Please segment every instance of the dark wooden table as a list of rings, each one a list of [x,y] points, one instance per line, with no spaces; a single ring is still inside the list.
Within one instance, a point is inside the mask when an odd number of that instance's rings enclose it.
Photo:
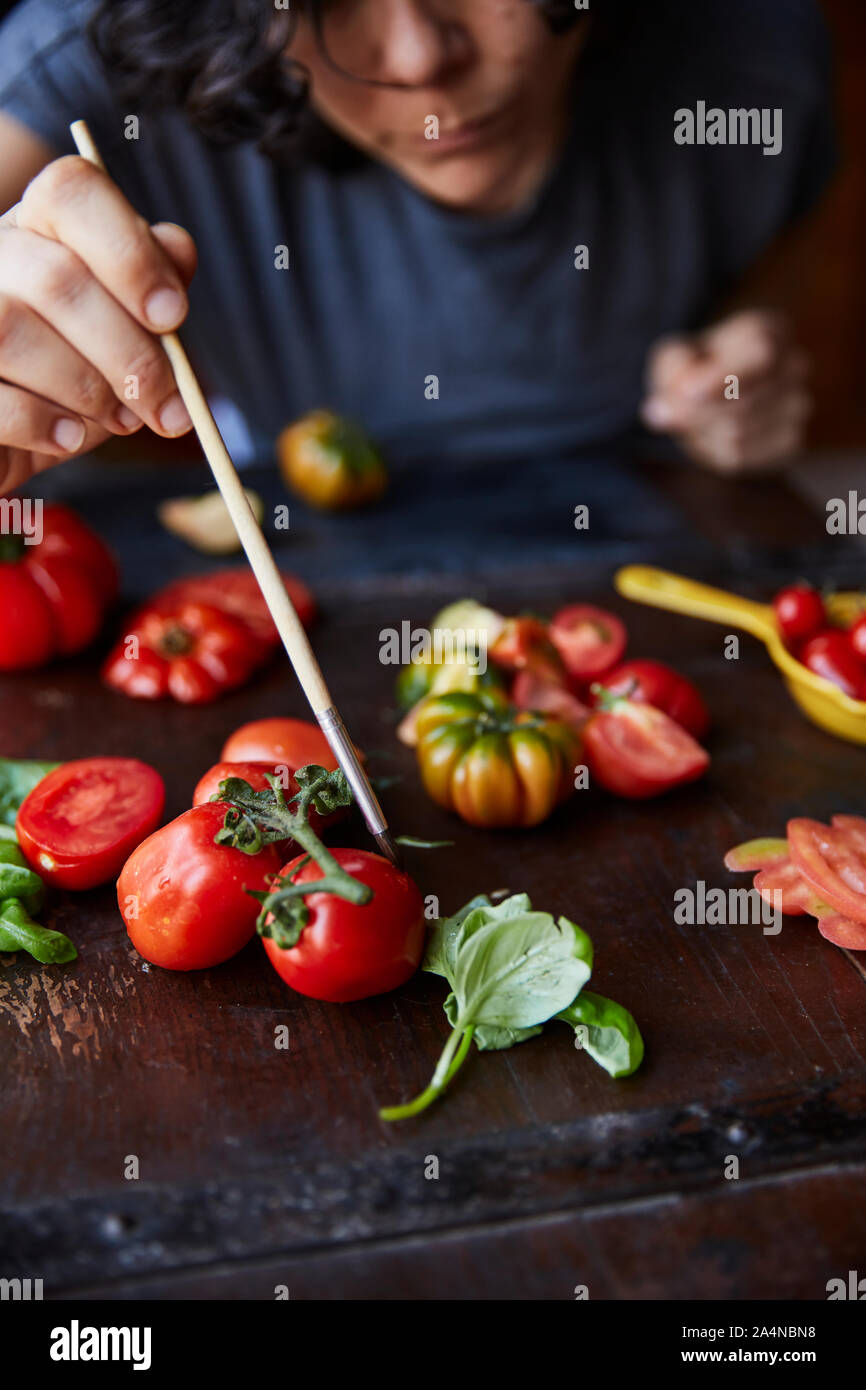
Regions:
[[[634,1077],[617,1083],[577,1052],[565,1027],[503,1054],[473,1054],[447,1100],[416,1121],[385,1127],[376,1107],[411,1096],[426,1083],[445,1036],[441,981],[422,975],[394,994],[347,1007],[322,1005],[287,992],[255,943],[223,968],[184,976],[147,967],[130,947],[110,889],[56,898],[49,922],[75,937],[80,959],[65,967],[41,968],[27,958],[0,957],[3,1092],[0,1275],[43,1277],[48,1297],[271,1299],[282,1284],[294,1299],[571,1299],[581,1283],[593,1298],[824,1298],[827,1279],[866,1269],[866,963],[826,943],[805,919],[787,919],[778,937],[754,927],[677,926],[672,918],[676,888],[737,883],[720,866],[725,848],[756,833],[778,834],[791,814],[866,813],[866,751],[832,740],[798,715],[758,645],[744,637],[738,663],[722,659],[723,629],[623,604],[611,594],[610,572],[625,559],[654,560],[762,597],[801,572],[858,585],[863,562],[858,543],[828,540],[821,521],[779,483],[728,485],[673,468],[592,464],[529,472],[509,501],[494,469],[466,479],[400,480],[379,516],[317,522],[297,508],[279,559],[315,580],[325,608],[315,643],[356,739],[403,779],[386,793],[391,820],[401,831],[456,839],[455,848],[413,857],[411,868],[448,913],[476,892],[508,887],[583,924],[597,947],[593,986],[631,1007],[646,1037],[646,1062]],[[413,759],[393,738],[392,670],[377,660],[382,627],[428,621],[439,604],[470,591],[506,609],[550,610],[566,599],[597,599],[628,617],[633,653],[669,659],[701,685],[715,715],[706,781],[651,804],[627,804],[588,790],[534,832],[484,833],[451,821],[421,794]],[[170,815],[179,813],[232,727],[251,718],[305,710],[287,665],[277,660],[258,685],[203,710],[129,702],[100,688],[94,655],[0,684],[0,752],[56,760],[96,753],[138,755],[165,775]],[[52,480],[122,547],[129,598],[201,561],[154,527],[153,498],[180,480],[140,470],[94,476],[87,468]],[[590,533],[573,532],[573,505],[591,497]],[[290,1049],[274,1049],[274,1028],[289,1026]],[[138,1156],[139,1180],[124,1179],[127,1156]],[[739,1179],[725,1180],[727,1156],[739,1156]],[[424,1178],[429,1155],[439,1158],[439,1179]]]

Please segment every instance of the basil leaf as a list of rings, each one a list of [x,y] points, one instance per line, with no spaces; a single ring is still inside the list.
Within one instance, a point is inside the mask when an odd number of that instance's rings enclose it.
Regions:
[[[465,927],[463,939],[491,921],[502,920],[531,910],[530,900],[526,894],[515,894],[495,906],[487,895],[479,895],[472,899],[450,918],[437,920],[429,940],[423,968],[430,973],[438,974],[446,978],[453,984],[453,972],[461,929]]]
[[[476,1027],[474,1035],[474,1040],[480,1050],[505,1050],[543,1032],[542,1025],[538,1025],[517,1029],[484,1024]]]
[[[549,913],[527,912],[500,920],[491,920],[458,943],[453,988],[458,1002],[459,1020],[463,1027],[487,1025],[518,1029],[539,1025],[573,1001],[590,976],[591,967],[585,958],[587,937],[563,917],[557,923]]]
[[[633,1073],[641,1063],[644,1053],[643,1040],[633,1016],[623,1007],[614,1001],[588,991],[584,991],[565,1009],[555,1015],[576,1029],[586,1030],[576,1035],[582,1038],[582,1048],[613,1077],[622,1077]]]
[[[61,933],[43,927],[32,920],[20,901],[11,898],[0,904],[0,951],[12,951],[25,950],[39,962],[47,964],[68,962],[77,957],[77,951],[70,939]]]
[[[484,895],[478,895],[451,917],[436,919],[429,937],[422,968],[427,972],[436,974],[450,980],[453,969],[454,946],[465,917],[477,907],[483,905],[490,905],[489,899]]]
[[[30,867],[17,842],[2,837],[0,841],[0,901],[9,898],[16,898],[21,900],[29,913],[38,912],[44,898],[44,885],[42,880]]]
[[[0,822],[13,827],[19,807],[27,795],[45,776],[60,764],[54,763],[16,760],[0,758]]]

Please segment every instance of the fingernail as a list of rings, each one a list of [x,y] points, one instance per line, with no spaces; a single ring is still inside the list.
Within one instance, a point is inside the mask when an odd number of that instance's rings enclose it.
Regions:
[[[167,287],[155,291],[146,299],[144,307],[146,316],[152,327],[159,331],[167,331],[177,326],[185,311],[185,298],[177,291]]]
[[[668,403],[660,398],[651,398],[642,405],[641,414],[643,421],[652,427],[663,428],[671,423],[673,419],[673,413]]]
[[[116,423],[124,430],[130,431],[139,427],[143,423],[140,418],[131,411],[128,407],[121,405],[115,412],[114,418]]]
[[[179,394],[175,393],[165,402],[160,411],[158,417],[161,428],[170,434],[178,434],[190,428],[191,421],[184,404]]]
[[[62,417],[56,421],[52,430],[52,440],[61,449],[68,452],[76,452],[82,445],[86,435],[86,427],[82,421],[68,417]]]

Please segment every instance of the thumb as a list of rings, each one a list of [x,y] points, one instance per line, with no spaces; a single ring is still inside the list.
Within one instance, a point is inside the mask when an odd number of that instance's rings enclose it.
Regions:
[[[194,275],[197,265],[197,249],[194,240],[186,230],[177,224],[169,222],[162,222],[150,225],[150,232],[175,265],[185,286],[188,286]]]

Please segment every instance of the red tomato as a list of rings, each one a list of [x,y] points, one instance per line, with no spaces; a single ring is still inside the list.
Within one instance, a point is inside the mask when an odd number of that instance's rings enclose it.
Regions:
[[[117,882],[118,904],[134,948],[147,960],[169,970],[203,969],[224,962],[241,950],[254,934],[260,903],[245,890],[267,891],[282,862],[276,846],[270,844],[253,856],[213,840],[225,818],[226,806],[216,803],[194,807],[143,841],[127,861]]]
[[[180,601],[195,601],[221,608],[245,622],[260,639],[272,645],[279,644],[279,637],[255,576],[248,567],[237,567],[217,571],[176,581],[154,597],[153,604],[164,602],[173,605]],[[311,591],[301,580],[284,572],[281,577],[301,621],[308,628],[316,616],[316,605]]]
[[[424,903],[416,883],[382,857],[364,850],[336,849],[332,852],[345,871],[373,888],[374,898],[360,907],[330,893],[313,893],[304,899],[312,915],[294,948],[282,949],[270,938],[262,937],[268,957],[283,980],[302,995],[332,1002],[347,1002],[390,991],[408,980],[419,966],[425,943]],[[282,868],[281,875],[295,882],[314,881],[322,876],[319,866],[311,860],[302,868],[303,855]]]
[[[866,667],[852,651],[847,633],[837,629],[828,628],[808,640],[798,651],[797,657],[807,668],[831,682],[852,698],[859,699],[866,697]]]
[[[280,785],[287,782],[283,790],[287,802],[297,793],[298,785],[293,776],[285,777],[285,765],[260,761],[243,761],[235,762],[221,761],[215,765],[201,778],[194,791],[193,806],[209,803],[218,792],[220,783],[231,777],[242,778],[256,791],[269,790],[268,776],[281,778]],[[340,810],[327,817],[321,816],[311,807],[308,812],[309,823],[316,834],[321,834],[325,828],[344,818],[346,812]],[[297,851],[291,847],[295,844],[291,840],[282,842],[284,856]]]
[[[43,538],[40,549],[44,555],[72,559],[89,571],[96,582],[106,604],[113,602],[117,595],[119,578],[116,562],[111,552],[98,535],[94,532],[68,507],[54,503],[43,507]]]
[[[860,827],[847,828],[839,823],[829,827],[808,818],[796,818],[788,822],[788,838],[793,862],[820,899],[835,909],[837,913],[866,925],[866,844]]]
[[[529,670],[545,681],[565,683],[565,672],[562,661],[551,639],[547,624],[540,619],[529,617],[517,617],[506,620],[501,632],[490,649],[490,655],[493,661],[509,670],[516,671]]]
[[[813,912],[816,896],[792,860],[788,858],[782,862],[761,869],[755,875],[753,886],[770,905],[776,907],[774,894],[780,894],[781,911],[786,915],[802,915]]]
[[[569,675],[579,683],[587,683],[599,679],[622,658],[627,640],[625,626],[617,616],[602,609],[588,604],[576,604],[564,608],[555,614],[550,625],[550,636],[561,656]]]
[[[786,643],[793,646],[809,639],[826,626],[826,616],[824,603],[820,593],[809,585],[800,583],[785,588],[778,592],[772,603],[780,633]]]
[[[165,604],[140,610],[107,657],[102,672],[104,683],[134,698],[155,699],[170,696],[181,703],[206,703],[245,683],[267,655],[268,648],[245,624],[221,609],[188,600],[171,607]]]
[[[298,719],[277,717],[259,720],[243,725],[228,738],[221,752],[221,759],[228,762],[247,761],[264,761],[286,766],[291,773],[308,764],[315,764],[334,771],[338,764],[324,735],[318,725]]]
[[[866,613],[856,621],[848,631],[848,640],[852,651],[859,661],[866,663]]]
[[[131,851],[160,824],[164,803],[164,781],[153,768],[133,758],[97,757],[72,761],[61,765],[41,780],[20,805],[15,829],[22,849],[33,868],[49,883],[65,889],[87,889],[115,878]]]
[[[42,515],[42,540],[37,544],[26,544],[23,535],[0,536],[0,670],[17,670],[42,666],[56,656],[74,653],[89,645],[99,632],[106,610],[116,592],[117,582],[115,564],[103,543],[67,508],[45,503]]]
[[[610,709],[598,709],[583,729],[585,756],[592,776],[608,790],[626,798],[639,799],[650,797],[697,778],[706,770],[710,760],[707,753],[681,726],[655,707],[619,698],[613,701]]]
[[[567,689],[562,683],[546,680],[530,670],[523,670],[516,676],[511,693],[511,699],[521,709],[539,711],[580,730],[592,711]]]
[[[660,709],[698,740],[703,738],[709,727],[710,719],[707,707],[698,689],[687,679],[665,664],[650,659],[640,659],[623,663],[605,676],[603,682],[605,690]]]

